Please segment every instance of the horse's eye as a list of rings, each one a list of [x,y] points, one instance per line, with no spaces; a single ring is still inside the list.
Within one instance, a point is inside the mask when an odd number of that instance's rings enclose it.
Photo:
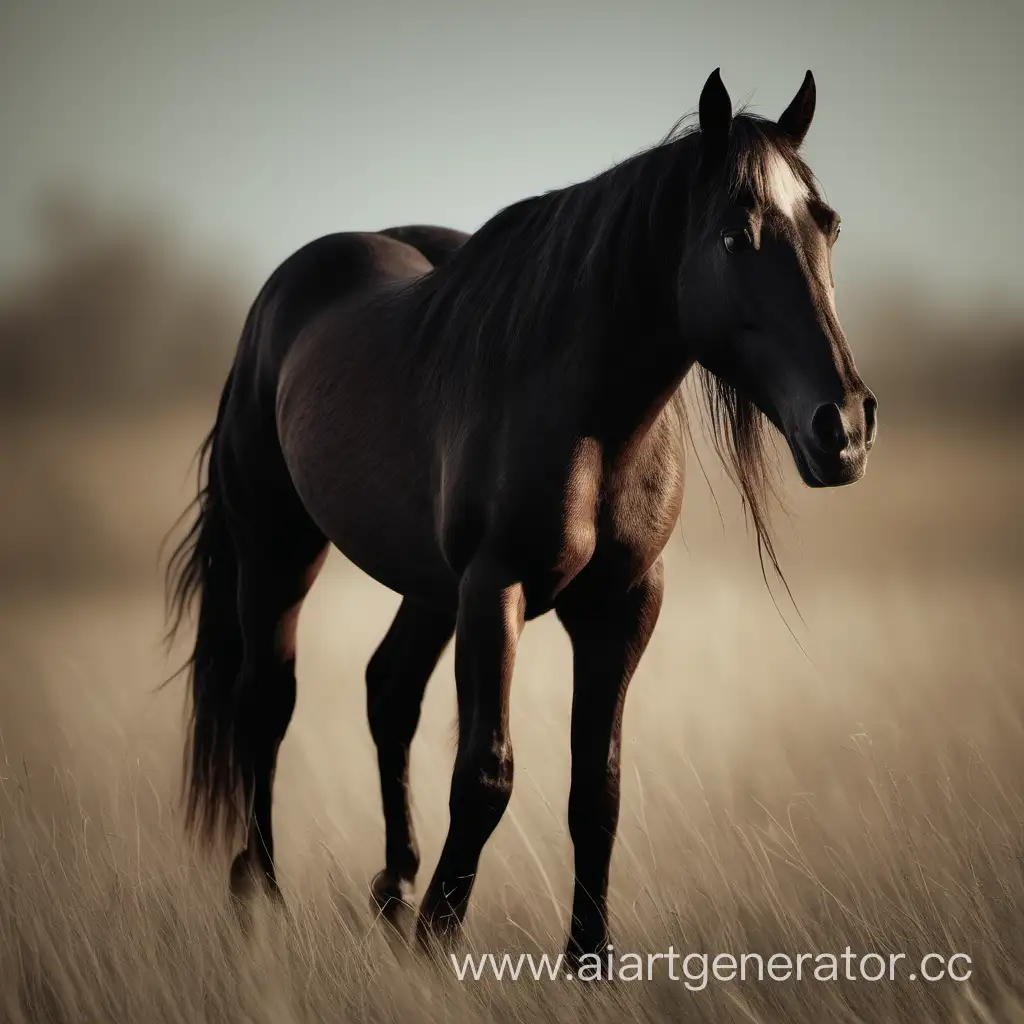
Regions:
[[[723,244],[728,252],[733,253],[753,248],[753,238],[749,229],[740,229],[738,230],[726,230],[722,232]]]

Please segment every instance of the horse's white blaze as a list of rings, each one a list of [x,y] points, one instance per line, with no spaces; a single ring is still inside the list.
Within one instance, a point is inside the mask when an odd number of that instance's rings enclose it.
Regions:
[[[767,171],[768,176],[767,190],[775,206],[786,216],[792,218],[798,205],[806,200],[808,193],[807,186],[800,179],[786,160],[780,154],[773,154],[768,164]]]

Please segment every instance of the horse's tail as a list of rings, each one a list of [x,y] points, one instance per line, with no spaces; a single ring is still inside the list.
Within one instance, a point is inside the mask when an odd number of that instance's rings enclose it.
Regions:
[[[186,826],[207,843],[215,842],[218,832],[231,840],[243,823],[252,783],[236,721],[241,695],[238,691],[243,656],[243,638],[238,609],[239,562],[229,523],[225,490],[224,427],[235,371],[231,371],[222,392],[215,424],[199,450],[199,491],[186,515],[194,511],[194,522],[168,560],[167,589],[170,618],[169,640],[177,633],[192,606],[198,603],[198,619],[193,650],[183,669],[189,671],[191,686],[191,710],[185,756]]]

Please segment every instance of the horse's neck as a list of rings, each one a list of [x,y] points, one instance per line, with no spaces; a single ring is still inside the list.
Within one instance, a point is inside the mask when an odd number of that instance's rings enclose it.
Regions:
[[[695,360],[681,335],[677,319],[673,282],[678,262],[675,246],[656,236],[620,256],[633,271],[624,278],[595,283],[593,323],[600,325],[589,340],[592,350],[582,358],[595,367],[597,386],[590,390],[588,416],[614,444],[626,444],[647,430],[663,411]]]
[[[611,341],[607,350],[606,361],[600,372],[598,386],[590,391],[587,398],[589,408],[584,416],[608,444],[614,447],[633,445],[658,420],[694,363],[693,358],[675,330],[666,330],[649,333],[623,334]]]

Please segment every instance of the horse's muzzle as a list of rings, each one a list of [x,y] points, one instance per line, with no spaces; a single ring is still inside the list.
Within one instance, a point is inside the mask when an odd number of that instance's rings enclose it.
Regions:
[[[868,453],[874,444],[877,433],[877,401],[872,393],[866,390],[849,398],[842,407],[835,403],[823,403],[816,408],[810,418],[806,429],[798,429],[787,436],[798,470],[805,483],[813,487],[833,487],[852,483],[864,476]]]

